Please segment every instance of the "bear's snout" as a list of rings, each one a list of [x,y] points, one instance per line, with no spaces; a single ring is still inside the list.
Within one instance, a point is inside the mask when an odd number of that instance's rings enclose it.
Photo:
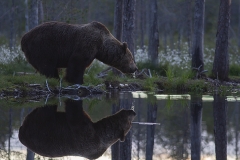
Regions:
[[[136,114],[134,110],[130,110],[132,111],[131,113],[135,118]]]
[[[137,71],[138,69],[138,68],[134,62],[130,64],[130,69],[129,73],[133,73]]]

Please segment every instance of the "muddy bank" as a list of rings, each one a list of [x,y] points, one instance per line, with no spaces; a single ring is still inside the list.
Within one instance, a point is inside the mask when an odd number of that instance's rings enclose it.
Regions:
[[[137,82],[126,83],[122,83],[118,81],[105,81],[104,83],[96,86],[90,86],[74,85],[62,88],[48,88],[39,84],[32,84],[16,85],[10,88],[2,89],[0,92],[0,98],[6,98],[10,97],[17,98],[31,97],[32,99],[36,99],[45,98],[49,96],[64,96],[69,97],[67,96],[73,97],[74,95],[78,97],[85,97],[103,94],[113,91],[144,91],[144,87],[141,83]],[[189,81],[177,88],[171,91],[178,92],[191,92],[195,90],[198,93],[203,93],[207,92],[210,93],[215,91],[226,92],[233,92],[235,93],[240,92],[240,81],[236,80],[231,80],[227,82],[225,81],[214,80],[209,78],[204,78],[202,85],[197,84],[194,80]],[[155,87],[156,87],[154,91],[158,92],[162,92],[169,91],[169,87],[167,90],[167,78],[154,82]]]
[[[115,81],[113,82],[106,81],[105,84],[101,84],[96,86],[90,86],[74,85],[66,87],[60,88],[49,88],[45,86],[43,86],[39,84],[27,84],[27,83],[23,85],[16,85],[10,88],[2,89],[0,92],[0,98],[6,98],[10,97],[17,98],[31,97],[34,99],[45,98],[48,96],[66,96],[66,97],[75,95],[79,97],[88,97],[92,95],[95,95],[104,94],[113,90],[118,91],[137,91],[142,90],[142,88],[139,84],[135,83],[124,84]]]

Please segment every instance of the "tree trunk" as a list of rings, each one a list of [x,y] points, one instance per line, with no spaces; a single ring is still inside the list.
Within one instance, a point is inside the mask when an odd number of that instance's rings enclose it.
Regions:
[[[116,0],[115,3],[114,19],[114,36],[120,41],[122,41],[122,33],[123,31],[122,32],[123,21],[122,23],[123,19],[123,0]],[[122,73],[118,70],[113,67],[112,68],[113,72],[115,75],[122,76]]]
[[[238,18],[238,47],[240,50],[240,17],[239,15]],[[240,15],[240,0],[239,0],[238,5],[238,14]]]
[[[145,10],[144,4],[143,0],[141,0],[140,3],[140,10],[141,8],[140,15],[140,46],[143,51],[144,48],[144,27],[145,21],[144,14],[146,13]]]
[[[132,53],[134,58],[134,36],[135,16],[135,0],[124,0],[124,2],[123,7],[124,5],[123,12],[123,36],[122,34],[123,41],[127,42],[128,46],[128,47]]]
[[[38,14],[39,20],[38,21],[40,25],[44,20],[44,16],[43,9],[42,0],[39,0],[38,3]]]
[[[14,37],[14,19],[15,15],[14,17],[15,13],[15,0],[12,0],[10,16],[10,35],[9,46],[11,54],[12,54],[13,47],[14,45],[14,40],[15,42]]]
[[[147,130],[146,147],[146,160],[152,160],[154,145],[154,139],[155,129],[155,125],[149,125],[147,126]],[[157,112],[157,105],[155,101],[153,104],[150,102],[149,101],[148,107],[147,118],[147,122],[157,123],[156,122],[157,116],[156,118]]]
[[[196,72],[201,73],[204,69],[203,54],[204,46],[203,41],[204,43],[204,23],[205,5],[205,0],[195,0],[195,5],[194,22],[193,37],[192,41],[193,41],[191,52],[192,50],[192,68],[194,72]],[[198,78],[200,77],[195,77]],[[199,73],[198,75],[200,75]]]
[[[201,158],[201,134],[202,126],[201,128],[202,120],[202,96],[196,96],[192,95],[191,98],[191,122],[190,126],[191,138],[191,159],[194,160],[200,160]]]
[[[219,94],[214,94],[213,110],[214,122],[214,130],[215,142],[215,146],[216,160],[227,160],[227,129],[226,125],[227,111],[227,106],[226,101],[224,96],[220,96]]]
[[[29,3],[30,3],[29,12],[29,29],[31,29],[37,26],[38,24],[38,0],[30,0]]]
[[[218,25],[216,37],[216,44],[215,55],[214,60],[212,73],[213,77],[218,79],[221,80],[228,80],[229,66],[228,44],[228,33],[230,22],[230,5],[231,1],[229,0],[221,0],[220,3],[219,14],[218,21]]]
[[[187,18],[187,37],[188,45],[189,51],[188,49],[189,55],[190,57],[192,53],[191,52],[192,43],[191,45],[192,41],[192,0],[188,0],[188,4],[186,5],[188,5],[187,10],[188,8],[187,15],[188,13]]]
[[[159,41],[158,24],[157,13],[158,15],[157,8],[157,0],[151,0],[150,3],[150,23],[149,39],[149,43],[148,54],[149,58],[154,65],[157,65],[158,63],[158,51]]]
[[[25,0],[25,22],[26,20],[25,25],[25,32],[28,32],[29,30],[29,16],[28,12],[29,14],[28,5],[28,0]]]
[[[116,0],[115,3],[114,19],[114,35],[120,42],[122,39],[122,21],[123,5],[123,0]]]

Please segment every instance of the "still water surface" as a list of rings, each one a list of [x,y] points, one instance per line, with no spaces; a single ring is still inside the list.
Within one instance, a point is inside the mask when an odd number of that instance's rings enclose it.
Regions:
[[[83,99],[83,109],[89,116],[95,122],[107,116],[111,115],[122,108],[129,109],[133,108],[137,115],[133,121],[131,130],[125,138],[125,142],[116,143],[105,152],[99,159],[142,159],[140,160],[148,159],[161,160],[170,159],[193,159],[212,160],[217,159],[221,160],[225,159],[234,160],[239,159],[240,155],[240,139],[239,135],[240,127],[240,106],[238,97],[214,95],[215,96],[205,95],[198,96],[187,94],[182,95],[174,94],[158,94],[143,92],[123,92],[108,94],[93,98]],[[26,116],[31,113],[37,108],[47,105],[51,105],[58,106],[57,110],[60,112],[65,112],[65,107],[64,102],[67,98],[50,98],[48,101],[42,100],[38,102],[21,100],[16,101],[8,100],[0,100],[0,160],[8,159],[12,160],[25,159],[28,152],[31,158],[31,151],[27,152],[27,148],[18,140],[18,131]],[[58,159],[85,159],[78,156],[59,157]],[[36,154],[34,158],[45,159],[49,159]],[[45,133],[48,128],[43,129],[36,131],[40,133]],[[54,150],[49,145],[44,148],[48,150]],[[148,125],[152,123],[155,125]]]

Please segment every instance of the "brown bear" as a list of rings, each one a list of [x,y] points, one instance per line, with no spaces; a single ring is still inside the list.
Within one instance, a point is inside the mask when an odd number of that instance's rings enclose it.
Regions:
[[[59,78],[58,69],[61,68],[67,68],[65,78],[69,83],[82,84],[83,82],[83,77],[85,69],[90,65],[95,58],[106,64],[114,67],[124,73],[134,73],[137,69],[137,68],[132,55],[125,42],[122,43],[117,40],[102,23],[96,22],[92,22],[87,24],[77,25],[60,22],[47,22],[38,26],[31,30],[22,37],[21,44],[21,48],[25,55],[28,62],[39,72],[47,77],[55,78]]]
[[[90,159],[95,159],[101,156],[107,149],[110,146],[120,139],[122,141],[124,141],[126,135],[129,131],[131,127],[131,123],[134,118],[137,114],[132,110],[121,110],[115,114],[102,119],[94,123],[89,116],[83,109],[81,100],[76,101],[67,99],[65,102],[65,112],[57,112],[57,105],[46,105],[46,106],[37,108],[27,115],[24,120],[22,125],[19,130],[19,138],[20,142],[34,152],[40,155],[48,157],[77,156],[81,156]]]

